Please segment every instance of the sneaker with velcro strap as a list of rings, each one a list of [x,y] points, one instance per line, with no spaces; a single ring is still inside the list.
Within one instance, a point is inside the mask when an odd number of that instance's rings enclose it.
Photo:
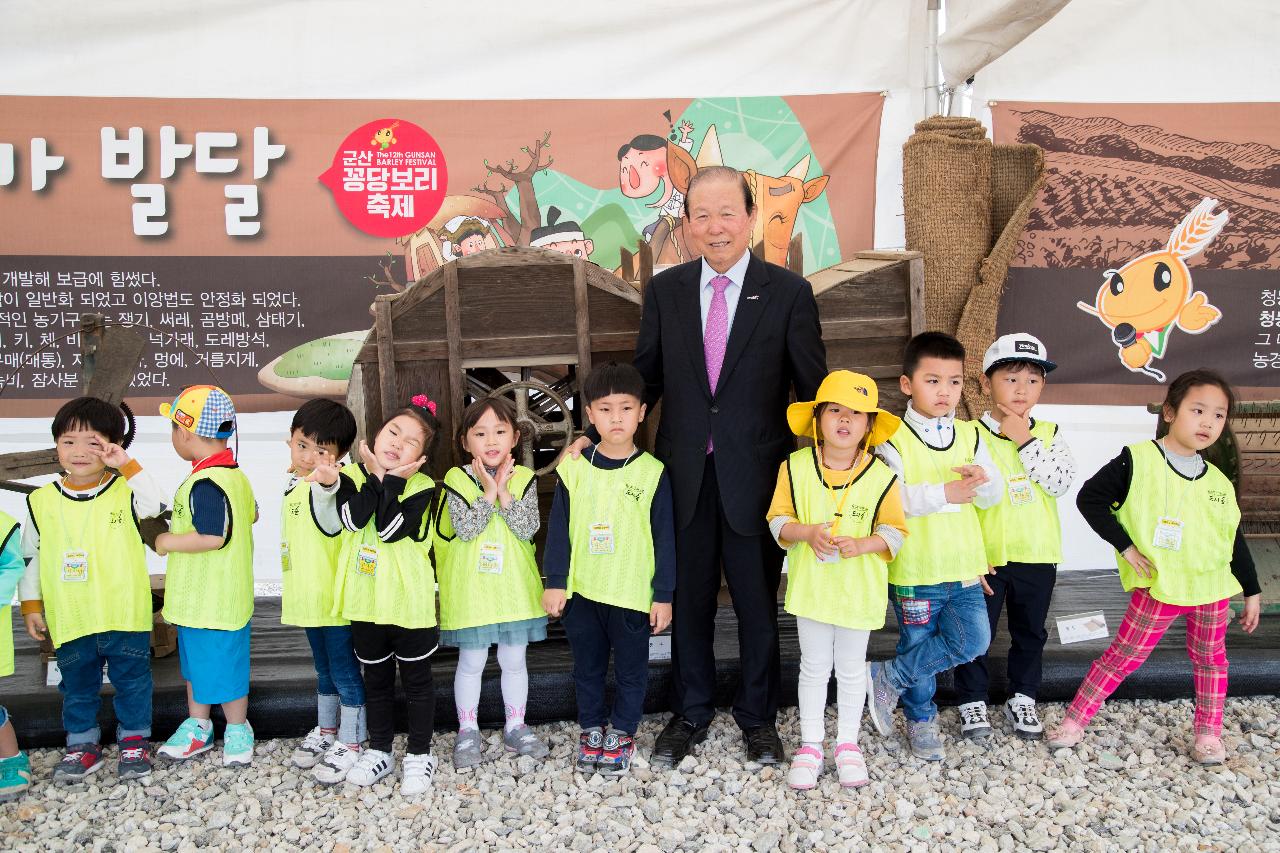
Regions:
[[[335,740],[334,734],[317,726],[310,731],[293,751],[290,760],[293,766],[303,769],[310,769],[317,765],[332,746]]]
[[[962,703],[958,708],[961,725],[959,730],[963,738],[974,740],[986,740],[994,734],[988,716],[988,711],[986,703],[982,701]]]
[[[432,786],[437,764],[436,758],[430,754],[406,754],[402,763],[402,776],[400,790],[401,795],[407,797],[417,796],[426,793]]]
[[[353,749],[349,746],[340,742],[336,742],[331,747],[312,769],[312,774],[317,781],[326,785],[335,785],[345,780],[363,752],[359,749]]]
[[[370,786],[391,774],[394,768],[393,758],[390,753],[368,748],[364,748],[361,752],[355,763],[346,776],[345,780],[354,784],[365,787]]]
[[[52,770],[52,780],[57,783],[72,784],[82,782],[90,775],[98,770],[103,765],[102,749],[100,745],[85,743],[69,747],[61,760]]]

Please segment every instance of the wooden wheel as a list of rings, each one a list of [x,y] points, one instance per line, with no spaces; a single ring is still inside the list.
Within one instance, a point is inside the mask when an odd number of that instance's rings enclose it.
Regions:
[[[564,397],[555,389],[535,380],[522,379],[498,387],[487,393],[489,397],[503,396],[513,399],[521,432],[520,462],[540,475],[548,473],[555,468],[555,458],[541,469],[536,467],[536,455],[539,450],[554,450],[558,452],[574,440],[575,432],[571,412]]]

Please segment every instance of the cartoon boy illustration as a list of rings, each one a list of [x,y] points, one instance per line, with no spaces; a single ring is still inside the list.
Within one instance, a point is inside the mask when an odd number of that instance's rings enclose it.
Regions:
[[[619,148],[617,156],[620,170],[620,189],[627,198],[646,198],[663,186],[663,191],[659,198],[647,206],[659,210],[659,218],[643,230],[646,241],[650,240],[659,222],[665,217],[673,229],[683,214],[683,193],[671,182],[668,158],[668,142],[666,138],[652,134],[640,134]],[[693,124],[685,120],[679,125],[680,139],[677,145],[686,152],[691,151]]]
[[[442,240],[447,244],[448,252],[453,258],[471,255],[489,248],[487,242],[489,227],[486,221],[477,217],[465,217],[456,222],[451,221],[441,233]],[[452,230],[448,227],[452,224]]]
[[[531,236],[531,247],[543,248],[571,256],[586,258],[594,251],[594,242],[586,237],[579,222],[569,220],[560,221],[561,213],[559,208],[551,206],[548,211],[546,225],[534,229]]]
[[[1174,229],[1165,248],[1139,256],[1117,269],[1107,269],[1093,305],[1078,301],[1077,307],[1097,317],[1111,329],[1121,362],[1131,371],[1145,374],[1162,383],[1166,378],[1163,372],[1151,366],[1151,362],[1164,356],[1170,332],[1176,327],[1190,334],[1201,334],[1221,319],[1223,313],[1209,302],[1206,294],[1194,290],[1191,273],[1184,261],[1203,250],[1228,222],[1228,212],[1213,213],[1217,200],[1205,197]]]

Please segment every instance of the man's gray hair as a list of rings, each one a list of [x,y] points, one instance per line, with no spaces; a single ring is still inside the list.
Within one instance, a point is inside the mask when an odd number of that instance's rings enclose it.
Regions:
[[[725,180],[738,182],[741,186],[745,208],[748,215],[754,212],[755,204],[750,185],[745,175],[737,169],[721,165],[700,168],[691,178],[687,189],[684,195],[684,207],[686,217],[690,215],[690,199],[696,186],[704,181]]]

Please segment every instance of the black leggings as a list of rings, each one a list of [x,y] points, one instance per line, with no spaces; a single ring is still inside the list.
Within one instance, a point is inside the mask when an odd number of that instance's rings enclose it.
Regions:
[[[395,729],[394,722],[395,679],[397,664],[407,707],[408,733],[407,754],[429,754],[434,726],[435,700],[431,658],[438,645],[438,628],[404,628],[399,626],[353,621],[351,627],[355,654],[362,664],[366,696],[365,705],[370,748],[391,753]]]

